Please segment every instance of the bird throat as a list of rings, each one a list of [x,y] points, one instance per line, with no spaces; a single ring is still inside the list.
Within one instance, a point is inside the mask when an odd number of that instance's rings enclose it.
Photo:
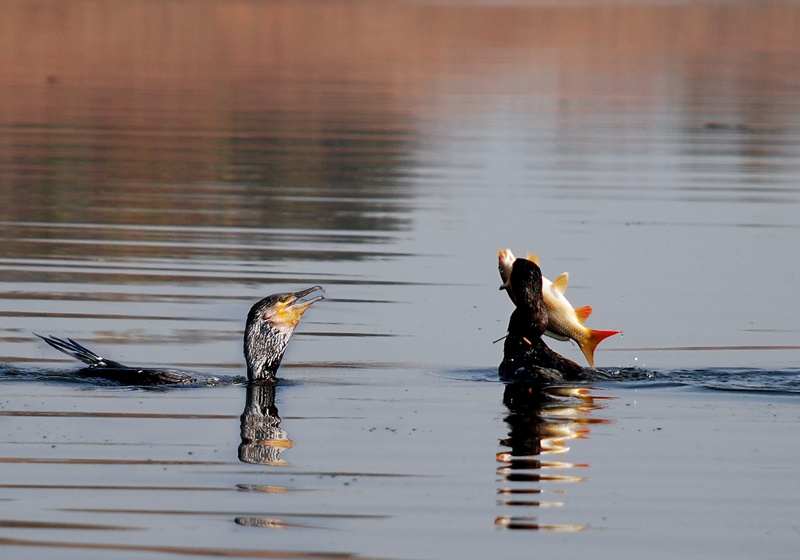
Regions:
[[[248,379],[252,381],[260,381],[274,378],[293,330],[294,326],[271,324],[264,323],[260,325],[254,325],[251,331],[246,333],[244,350],[248,372]]]

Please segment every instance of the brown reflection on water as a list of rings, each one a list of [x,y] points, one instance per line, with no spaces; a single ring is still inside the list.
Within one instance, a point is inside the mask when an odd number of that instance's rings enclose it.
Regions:
[[[153,12],[150,2],[114,2],[100,9],[80,2],[40,1],[31,8],[25,1],[0,5],[0,178],[10,189],[0,189],[0,220],[15,222],[105,223],[139,225],[190,226],[388,231],[407,228],[407,188],[395,180],[409,149],[404,115],[394,107],[391,94],[375,87],[342,88],[343,73],[337,72],[335,82],[318,88],[320,77],[307,72],[315,54],[288,44],[285,51],[268,35],[324,6],[260,6],[240,2],[201,3],[182,7],[166,3]],[[223,236],[194,231],[99,231],[64,238],[63,232],[45,231],[6,248],[7,255],[80,255],[79,239],[104,256],[129,255],[132,248],[117,241],[123,236],[140,256],[174,258],[180,244],[192,239],[188,252],[214,256],[239,245],[241,253],[255,241],[250,231],[230,230]],[[279,249],[255,246],[256,258],[285,259]],[[304,64],[297,60],[280,62],[286,52],[310,57]]]
[[[505,385],[504,403],[508,410],[505,420],[509,427],[509,436],[499,443],[509,450],[496,453],[496,459],[501,464],[496,471],[504,483],[498,490],[497,505],[516,509],[562,507],[564,502],[537,498],[541,494],[557,493],[561,496],[567,493],[560,485],[584,481],[584,477],[574,470],[590,466],[584,463],[572,463],[561,460],[546,460],[547,456],[563,456],[569,452],[568,440],[588,437],[591,425],[609,421],[590,417],[593,412],[604,407],[595,401],[604,398],[592,395],[591,389],[584,387],[542,387],[519,383]],[[495,525],[502,528],[569,531],[582,530],[584,526],[539,523],[536,516],[518,515],[503,515],[495,518]]]
[[[29,521],[4,520],[0,520],[0,528],[25,529],[56,529],[102,531],[118,531],[133,530],[136,528],[130,527],[114,526],[106,525],[55,522]]]
[[[798,6],[789,4],[681,5],[493,5],[388,1],[255,3],[247,1],[164,3],[115,1],[99,4],[73,0],[7,1],[0,3],[0,182],[0,221],[35,222],[198,225],[386,231],[409,228],[409,188],[403,180],[420,132],[414,127],[432,112],[453,110],[431,100],[440,92],[500,92],[556,98],[567,130],[587,99],[604,95],[647,92],[654,80],[686,85],[685,103],[689,111],[701,110],[719,87],[736,103],[743,99],[741,121],[767,127],[782,113],[768,108],[789,69],[785,53],[798,53]],[[79,248],[28,242],[6,246],[6,254],[74,254]],[[167,245],[138,246],[143,254],[175,257],[174,238],[129,232],[133,238]],[[105,254],[128,254],[114,244],[92,249]],[[770,150],[751,137],[745,149]],[[249,234],[230,232],[246,245]]]

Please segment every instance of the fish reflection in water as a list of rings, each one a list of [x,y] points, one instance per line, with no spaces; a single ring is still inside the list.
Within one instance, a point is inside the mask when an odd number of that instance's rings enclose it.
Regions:
[[[238,449],[239,460],[244,463],[263,464],[273,466],[289,466],[281,457],[282,452],[294,446],[294,442],[290,440],[286,431],[279,427],[281,420],[275,405],[276,383],[272,382],[251,384],[247,386],[246,404],[241,419],[241,442]]]
[[[590,424],[607,422],[605,420],[587,417],[595,410],[603,407],[594,402],[600,397],[592,396],[590,387],[543,386],[539,384],[523,383],[511,383],[506,385],[504,393],[504,403],[509,412],[505,419],[509,427],[509,435],[499,443],[508,449],[495,454],[500,465],[495,472],[502,477],[503,485],[499,488],[497,504],[502,507],[561,507],[563,502],[534,499],[543,492],[542,483],[547,485],[566,484],[583,481],[584,477],[569,474],[572,469],[589,466],[586,464],[575,464],[563,461],[548,461],[542,458],[548,455],[564,455],[569,451],[568,440],[588,437]],[[495,526],[512,529],[575,531],[586,527],[578,525],[552,525],[540,524],[535,516],[502,515],[495,519]]]

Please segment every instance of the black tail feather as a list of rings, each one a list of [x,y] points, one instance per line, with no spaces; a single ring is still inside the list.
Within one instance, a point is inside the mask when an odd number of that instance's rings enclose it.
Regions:
[[[129,367],[114,361],[103,358],[70,338],[64,340],[54,336],[44,336],[32,333],[54,348],[82,362],[88,366],[78,371],[79,375],[97,377],[114,381],[124,385],[147,386],[163,386],[178,385],[185,386],[190,384],[207,385],[221,385],[221,380],[216,377],[198,377],[171,370]]]
[[[36,333],[32,333],[52,347],[82,362],[91,368],[100,367],[126,367],[115,361],[107,360],[93,352],[71,339],[63,340],[54,336],[43,336]]]

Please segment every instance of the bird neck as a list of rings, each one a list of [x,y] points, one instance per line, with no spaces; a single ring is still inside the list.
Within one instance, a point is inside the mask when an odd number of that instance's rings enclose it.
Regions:
[[[247,325],[244,340],[244,352],[247,365],[248,377],[249,381],[260,381],[274,378],[279,367],[289,339],[294,329],[293,327],[282,327],[262,322],[255,322]]]

